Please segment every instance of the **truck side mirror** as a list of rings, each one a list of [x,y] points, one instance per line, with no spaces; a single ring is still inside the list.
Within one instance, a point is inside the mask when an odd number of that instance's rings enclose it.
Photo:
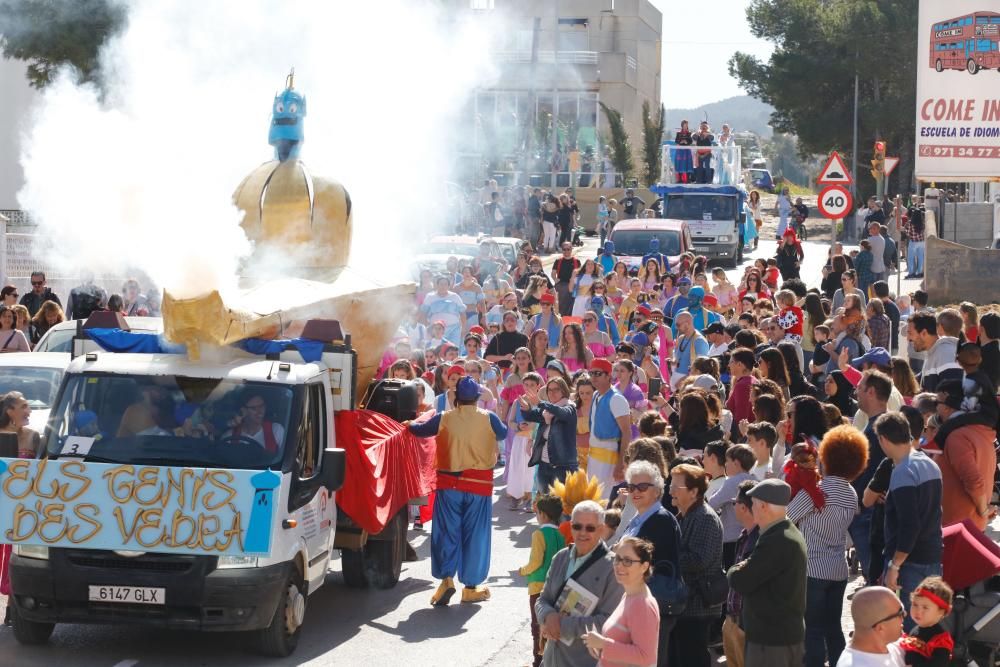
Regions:
[[[346,457],[346,453],[344,449],[336,448],[328,448],[324,450],[320,478],[321,484],[326,488],[328,492],[333,492],[338,490],[342,487],[345,475]]]

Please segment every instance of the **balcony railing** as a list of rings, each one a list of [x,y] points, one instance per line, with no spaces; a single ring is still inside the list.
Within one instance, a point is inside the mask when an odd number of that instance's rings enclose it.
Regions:
[[[738,185],[742,184],[741,149],[739,145],[725,146],[676,146],[672,140],[662,144],[662,161],[661,184],[696,183],[731,185]]]
[[[594,51],[538,51],[538,57],[537,62],[541,64],[555,64],[596,65],[598,61],[598,52]],[[531,50],[513,50],[511,51],[499,51],[493,53],[495,58],[499,63],[520,64],[531,63]]]

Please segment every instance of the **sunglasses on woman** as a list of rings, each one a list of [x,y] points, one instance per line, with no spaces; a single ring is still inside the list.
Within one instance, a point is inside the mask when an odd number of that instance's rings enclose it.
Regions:
[[[644,492],[655,486],[653,483],[645,483],[631,484],[627,484],[626,487],[627,491],[630,493],[638,491],[640,492]]]

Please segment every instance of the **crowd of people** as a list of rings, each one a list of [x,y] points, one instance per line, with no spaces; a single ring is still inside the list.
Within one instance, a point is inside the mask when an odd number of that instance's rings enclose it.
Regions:
[[[982,530],[992,516],[1000,371],[1000,315],[966,303],[959,308],[930,308],[926,293],[890,294],[882,225],[872,224],[869,241],[851,254],[834,244],[821,276],[800,277],[802,250],[793,229],[785,230],[774,258],[749,264],[737,285],[699,256],[684,255],[675,264],[652,247],[640,267],[628,267],[605,248],[595,257],[577,257],[568,241],[547,272],[536,254],[482,276],[474,263],[443,275],[421,277],[416,305],[384,359],[385,376],[416,381],[427,414],[441,414],[469,401],[498,418],[496,456],[509,509],[538,519],[530,561],[522,570],[530,592],[535,665],[709,665],[713,650],[722,650],[729,665],[933,665],[952,646],[941,625],[953,595],[942,576],[942,527],[967,519]],[[864,581],[850,604],[857,629],[848,643],[840,623],[853,563]],[[581,473],[601,492],[577,502],[553,495]],[[464,402],[455,390],[464,382]]]
[[[31,351],[48,331],[57,324],[72,319],[87,319],[93,312],[104,310],[128,316],[159,316],[159,296],[152,290],[148,296],[143,294],[139,282],[132,277],[123,283],[120,293],[109,294],[90,278],[71,290],[64,309],[61,299],[49,286],[44,271],[35,271],[30,276],[31,289],[22,296],[15,285],[9,284],[0,289],[0,353]]]

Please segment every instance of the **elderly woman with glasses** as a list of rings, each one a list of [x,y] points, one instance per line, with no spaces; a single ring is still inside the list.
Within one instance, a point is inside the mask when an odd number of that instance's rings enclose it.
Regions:
[[[670,664],[688,667],[709,667],[711,660],[708,649],[710,628],[713,622],[721,616],[722,604],[704,600],[711,577],[722,574],[723,548],[723,529],[718,515],[705,501],[708,484],[708,476],[704,469],[691,464],[679,464],[671,470],[670,494],[679,516],[681,533],[680,564],[681,573],[691,593],[685,610],[677,620],[670,647]]]
[[[627,523],[623,532],[623,540],[631,537],[645,540],[653,545],[653,571],[669,575],[680,572],[681,566],[679,549],[681,540],[680,528],[676,519],[661,503],[665,488],[665,480],[659,468],[649,461],[637,460],[628,465],[625,476],[627,484],[625,488],[636,512],[635,516]],[[677,621],[676,617],[663,617],[660,621],[658,640],[657,665],[667,665],[668,648],[671,631]]]
[[[597,502],[587,500],[579,503],[574,507],[571,517],[573,544],[559,551],[552,559],[543,589],[535,604],[535,612],[540,624],[542,637],[547,640],[544,651],[543,664],[549,667],[574,667],[580,665],[595,665],[595,661],[581,637],[592,628],[601,627],[618,606],[624,591],[614,576],[613,555],[601,540],[599,532],[604,522],[604,510]],[[571,582],[597,598],[596,608],[587,616],[573,616],[560,613],[560,593]]]

